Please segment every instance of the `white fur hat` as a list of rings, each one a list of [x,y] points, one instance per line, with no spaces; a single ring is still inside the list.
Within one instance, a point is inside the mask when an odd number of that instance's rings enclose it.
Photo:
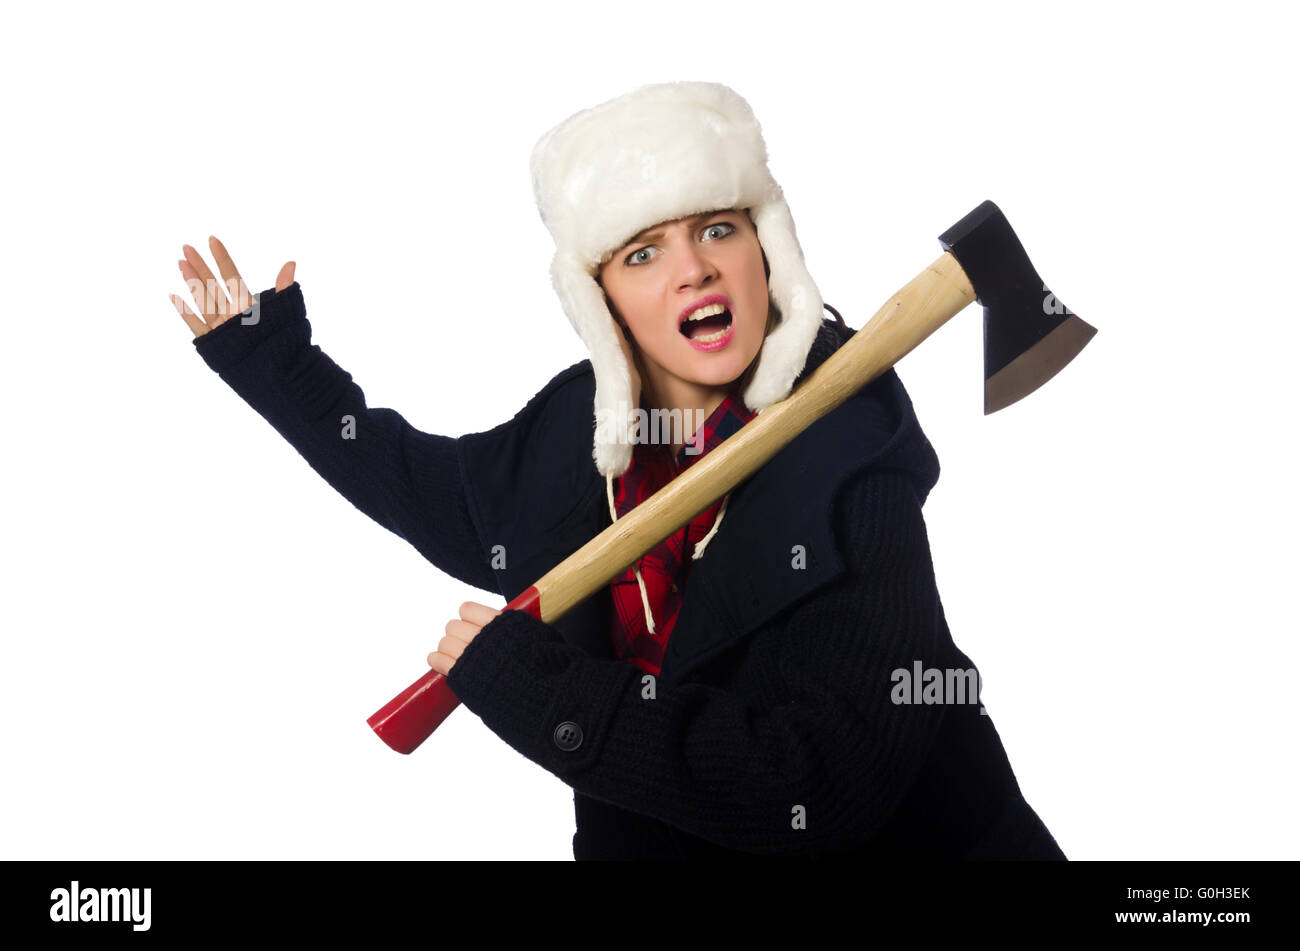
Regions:
[[[731,208],[748,209],[770,269],[768,291],[780,317],[762,345],[754,373],[741,398],[755,413],[786,397],[803,367],[822,320],[822,297],[807,271],[784,194],[768,170],[766,148],[758,122],[745,99],[723,84],[702,82],[675,82],[649,85],[571,116],[540,138],[531,157],[532,180],[541,217],[557,244],[550,275],[566,314],[590,352],[596,384],[594,461],[604,476],[621,476],[631,464],[634,422],[630,372],[619,341],[620,333],[595,277],[606,257],[650,226],[700,213]]]

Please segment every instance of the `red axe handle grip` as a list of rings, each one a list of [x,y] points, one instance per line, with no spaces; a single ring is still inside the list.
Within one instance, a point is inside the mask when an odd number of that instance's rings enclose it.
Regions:
[[[443,721],[460,703],[447,684],[446,678],[436,670],[430,670],[368,718],[367,722],[378,736],[391,748],[400,753],[409,754],[434,732]],[[541,621],[540,600],[536,586],[531,586],[505,606],[504,610],[524,610]]]

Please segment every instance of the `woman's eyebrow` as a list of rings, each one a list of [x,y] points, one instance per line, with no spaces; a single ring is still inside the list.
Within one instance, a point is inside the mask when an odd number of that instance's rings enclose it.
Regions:
[[[664,228],[657,228],[657,229],[641,233],[633,237],[628,243],[629,244],[659,239],[664,233]],[[721,209],[706,212],[692,216],[686,219],[693,224],[697,224],[704,219],[723,214],[729,213],[731,209]]]

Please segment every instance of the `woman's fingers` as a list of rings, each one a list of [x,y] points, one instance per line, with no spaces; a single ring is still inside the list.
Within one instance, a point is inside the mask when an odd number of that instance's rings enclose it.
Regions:
[[[205,328],[209,330],[216,326],[219,321],[215,318],[204,320],[202,315],[206,315],[208,311],[204,281],[197,274],[193,266],[186,259],[178,260],[179,269],[200,315],[198,319],[204,324]]]
[[[476,625],[460,619],[454,619],[445,626],[446,635],[441,642],[439,649],[446,653],[450,653],[444,645],[451,644],[459,645],[462,649],[472,641],[480,629],[481,625]],[[458,651],[451,656],[460,656]]]
[[[245,283],[224,245],[214,236],[210,236],[209,241],[211,251],[223,278],[226,293],[230,295],[232,310],[230,315],[241,313],[253,305],[253,294]]]
[[[450,632],[440,640],[437,648],[438,652],[458,660],[469,643],[461,636],[457,636]]]
[[[172,294],[169,296],[173,304],[192,331],[196,337],[202,335],[207,332],[209,328],[189,309],[181,298],[176,295]]]
[[[200,254],[191,245],[183,245],[184,258],[178,261],[178,266],[198,310],[198,315],[189,309],[183,300],[175,295],[169,295],[173,303],[196,337],[200,336],[223,323],[231,317],[242,313],[255,304],[255,296],[242,277],[225,246],[214,236],[210,236],[209,243],[213,256],[222,275],[221,282],[216,279]],[[295,262],[289,260],[280,270],[275,287],[277,293],[294,284]]]
[[[436,650],[427,656],[426,662],[437,671],[445,676],[454,664],[462,655],[468,644],[459,638],[449,634],[440,640]]]
[[[275,288],[277,293],[286,289],[294,283],[295,262],[289,261],[283,266],[278,275],[275,284]]]
[[[495,617],[501,613],[501,611],[476,602],[469,601],[461,604],[459,612],[461,618],[478,627],[484,626]],[[452,621],[451,624],[457,624],[457,621]],[[450,634],[450,624],[448,629]]]
[[[194,248],[188,245],[182,245],[186,264],[181,266],[201,315],[210,328],[217,326],[229,316],[229,304],[224,292],[201,256]]]
[[[485,625],[503,612],[499,609],[495,609],[472,601],[462,603],[459,610],[460,617],[448,622],[445,629],[446,634],[439,643],[437,650],[427,655],[427,663],[437,671],[445,676]]]

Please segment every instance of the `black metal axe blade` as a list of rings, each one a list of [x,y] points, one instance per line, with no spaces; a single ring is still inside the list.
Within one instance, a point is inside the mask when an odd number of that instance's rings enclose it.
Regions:
[[[1030,394],[1059,372],[1089,343],[1097,330],[1079,318],[1051,292],[1035,270],[1017,236],[998,207],[987,199],[939,237],[940,244],[956,258],[974,289],[984,315],[984,415],[992,414]]]

